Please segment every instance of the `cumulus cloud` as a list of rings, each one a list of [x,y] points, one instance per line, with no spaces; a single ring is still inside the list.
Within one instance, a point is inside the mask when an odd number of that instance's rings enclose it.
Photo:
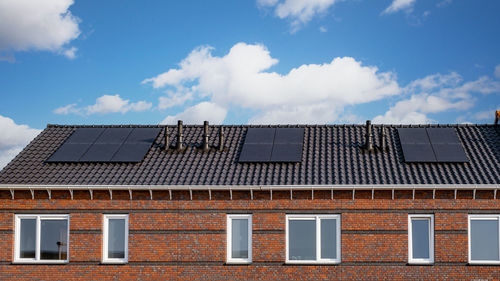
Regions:
[[[130,100],[125,100],[121,98],[118,94],[114,95],[104,95],[96,99],[96,103],[85,107],[78,107],[76,103],[71,104],[57,108],[53,112],[57,114],[61,114],[65,115],[70,114],[88,115],[95,114],[120,113],[123,114],[130,111],[136,111],[136,112],[148,110],[152,107],[152,103],[144,101],[134,102],[136,103],[131,103]]]
[[[401,11],[404,11],[411,12],[416,1],[417,0],[393,0],[391,4],[381,13],[385,14],[389,14],[394,13]]]
[[[258,7],[263,7],[274,8],[275,15],[281,19],[287,19],[291,21],[291,31],[293,32],[297,31],[300,27],[310,21],[316,15],[325,13],[327,10],[337,2],[341,1],[343,0],[309,0],[305,1],[301,0],[257,0]]]
[[[213,124],[222,124],[225,118],[227,113],[227,109],[218,105],[214,103],[208,102],[202,102],[194,106],[188,108],[184,111],[176,115],[166,117],[160,124],[176,124],[178,120],[183,120],[184,123],[189,124],[198,124],[204,121],[208,121]]]
[[[0,134],[0,170],[21,151],[33,138],[41,132],[41,130],[31,128],[26,125],[19,125],[14,122],[11,118],[5,117],[0,115],[0,131],[2,131],[2,134]]]
[[[0,0],[0,51],[21,51],[34,50],[51,51],[65,56],[69,58],[74,58],[77,48],[68,46],[70,42],[78,37],[80,33],[79,24],[80,20],[69,11],[69,7],[73,4],[73,0]]]
[[[496,66],[495,69],[494,74],[496,78],[500,79],[500,64]]]
[[[191,92],[179,92],[167,91],[167,96],[165,96],[159,97],[159,103],[158,108],[161,109],[166,109],[177,106],[182,105],[186,102],[193,99],[193,96]]]
[[[392,72],[381,72],[374,66],[365,66],[361,62],[349,57],[335,58],[329,62],[321,64],[305,64],[291,70],[285,74],[266,71],[279,61],[272,57],[265,46],[257,44],[253,45],[238,42],[225,56],[218,57],[212,55],[212,48],[208,46],[197,48],[181,61],[178,68],[171,69],[154,77],[146,79],[142,83],[150,83],[155,88],[167,88],[174,92],[183,93],[187,90],[198,98],[208,99],[209,103],[225,110],[249,109],[258,113],[250,118],[250,123],[323,123],[335,121],[345,106],[366,103],[399,94],[401,90]],[[195,106],[185,112],[203,109]],[[176,117],[188,116],[184,114]]]
[[[469,109],[474,106],[475,98],[474,94],[483,94],[483,95],[500,92],[500,83],[485,76],[473,81],[463,82],[463,78],[458,74],[454,72],[445,75],[441,74],[434,74],[414,81],[408,84],[403,92],[410,97],[399,101],[386,112],[382,115],[377,116],[373,119],[374,123],[416,124],[431,123],[436,122],[427,115],[454,110],[461,111]]]

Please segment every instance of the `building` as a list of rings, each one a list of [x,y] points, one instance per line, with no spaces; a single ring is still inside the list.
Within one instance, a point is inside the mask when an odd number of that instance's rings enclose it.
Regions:
[[[419,126],[325,125],[266,126],[175,126],[84,126],[50,125],[0,172],[0,279],[61,279],[105,279],[262,280],[416,280],[500,280],[500,194],[500,125],[423,125]]]

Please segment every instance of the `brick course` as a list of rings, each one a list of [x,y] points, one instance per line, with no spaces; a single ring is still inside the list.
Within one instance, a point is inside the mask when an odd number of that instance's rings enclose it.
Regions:
[[[456,200],[443,193],[432,200],[432,192],[420,192],[414,201],[406,192],[396,193],[394,201],[390,192],[376,191],[373,201],[370,194],[359,194],[354,201],[344,192],[335,192],[333,201],[330,192],[315,193],[313,201],[311,192],[295,193],[291,201],[289,192],[273,192],[273,201],[268,192],[256,192],[252,201],[248,192],[233,193],[233,200],[228,199],[228,192],[220,192],[208,200],[208,192],[195,191],[191,202],[189,192],[175,192],[171,201],[168,192],[155,192],[152,200],[141,192],[130,201],[128,192],[113,192],[113,201],[104,192],[90,200],[82,190],[73,201],[62,193],[51,200],[37,193],[35,200],[16,191],[16,200],[0,193],[0,231],[0,280],[74,280],[78,279],[123,280],[177,279],[188,280],[329,280],[333,279],[350,280],[500,280],[500,266],[467,266],[467,213],[500,213],[500,199],[470,199],[467,192],[459,193]],[[14,215],[22,213],[70,213],[70,263],[65,265],[26,265],[12,264],[13,255]],[[301,214],[341,214],[342,236],[342,263],[338,265],[285,265],[285,216],[290,213]],[[430,266],[407,265],[407,240],[408,214],[430,213],[435,215],[435,264]],[[125,265],[101,265],[102,237],[102,214],[129,213],[129,263]],[[249,213],[253,215],[253,263],[249,265],[226,265],[226,217],[227,213]]]

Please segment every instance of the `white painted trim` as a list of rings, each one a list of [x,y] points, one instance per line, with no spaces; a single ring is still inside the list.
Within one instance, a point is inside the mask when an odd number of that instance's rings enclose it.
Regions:
[[[500,265],[500,259],[498,260],[472,260],[471,257],[471,220],[497,220],[499,223],[498,222],[499,228],[499,240],[500,240],[500,215],[485,215],[481,214],[479,215],[468,215],[468,263],[470,264],[491,265]],[[499,257],[500,255],[500,241],[499,242]]]
[[[412,214],[408,216],[408,264],[434,264],[434,215],[430,214]],[[412,224],[412,219],[419,220],[429,220],[429,259],[417,259],[413,258],[413,249],[412,245],[413,241]]]
[[[17,214],[15,216],[14,244],[14,256],[13,263],[18,263],[25,264],[23,263],[46,264],[63,264],[69,262],[70,250],[69,244],[70,242],[69,232],[70,226],[70,216],[66,214]],[[63,260],[40,260],[40,248],[41,226],[41,220],[50,220],[67,220],[67,240],[66,245],[67,259]],[[20,258],[20,245],[21,223],[21,219],[36,219],[35,248],[35,258],[33,259]]]
[[[227,244],[226,251],[227,255],[226,256],[226,262],[229,264],[248,264],[252,262],[252,225],[253,227],[252,220],[252,214],[228,214],[227,217],[227,232],[226,230],[227,235],[226,246]],[[232,255],[232,238],[231,240],[232,232],[232,219],[246,219],[248,224],[248,258],[244,259],[245,258],[233,258]]]
[[[339,264],[341,261],[341,214],[323,215],[317,215],[313,214],[309,215],[297,215],[286,215],[286,263],[289,264]],[[316,223],[316,260],[289,260],[289,220],[314,220]],[[321,259],[321,219],[336,219],[336,250],[337,250],[336,254],[337,258],[335,259]]]
[[[109,264],[123,264],[128,262],[128,247],[129,225],[129,218],[128,214],[103,214],[103,236],[102,241],[103,241],[102,263]],[[123,259],[115,258],[108,258],[108,243],[109,223],[109,219],[125,219],[125,226],[124,253],[125,254]]]

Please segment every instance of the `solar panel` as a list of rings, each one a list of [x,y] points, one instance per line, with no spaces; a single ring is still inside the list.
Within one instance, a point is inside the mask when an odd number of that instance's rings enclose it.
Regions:
[[[270,162],[301,162],[302,158],[302,143],[298,144],[278,144],[274,143],[271,155]]]
[[[84,153],[88,150],[91,145],[90,143],[85,144],[73,143],[64,143],[57,151],[50,156],[47,162],[77,162]]]
[[[66,141],[66,143],[94,143],[97,138],[104,132],[105,128],[77,128],[73,133]]]
[[[405,162],[437,162],[441,163],[446,162],[467,162],[469,161],[461,143],[454,128],[399,128],[398,131],[403,151]]]
[[[431,143],[435,144],[440,143],[451,143],[460,144],[460,141],[457,135],[455,130],[452,128],[427,128],[427,132]]]
[[[302,144],[303,142],[304,132],[304,128],[277,128],[276,131],[274,140],[274,144]]]
[[[247,132],[239,159],[239,162],[258,162],[262,163],[269,162],[300,162],[302,157],[302,151],[304,132],[304,128],[249,128]]]
[[[99,137],[95,142],[95,143],[106,144],[119,144],[123,143],[133,129],[131,128],[107,128]]]
[[[431,145],[429,144],[413,144],[407,143],[402,146],[405,162],[436,162],[436,158]]]
[[[128,143],[133,143],[144,142],[152,144],[155,140],[161,130],[160,128],[134,128],[134,129],[130,134],[126,140],[125,142]]]
[[[245,139],[245,143],[250,144],[272,144],[274,140],[276,128],[248,128],[247,133]]]
[[[273,144],[245,144],[242,149],[241,154],[240,152],[239,162],[267,162],[271,159],[271,155],[273,147]]]
[[[433,142],[432,146],[438,162],[469,162],[469,160],[461,144],[454,144],[450,143],[444,144],[434,144]]]
[[[79,162],[109,162],[113,156],[120,147],[121,144],[100,144],[94,143],[79,160]]]
[[[46,162],[141,162],[155,140],[161,129],[159,128],[77,128],[69,138],[58,149]]]
[[[430,143],[427,133],[425,129],[426,128],[398,128],[398,132],[400,139],[401,143]]]
[[[111,159],[111,162],[141,162],[151,147],[151,143],[124,143]]]

